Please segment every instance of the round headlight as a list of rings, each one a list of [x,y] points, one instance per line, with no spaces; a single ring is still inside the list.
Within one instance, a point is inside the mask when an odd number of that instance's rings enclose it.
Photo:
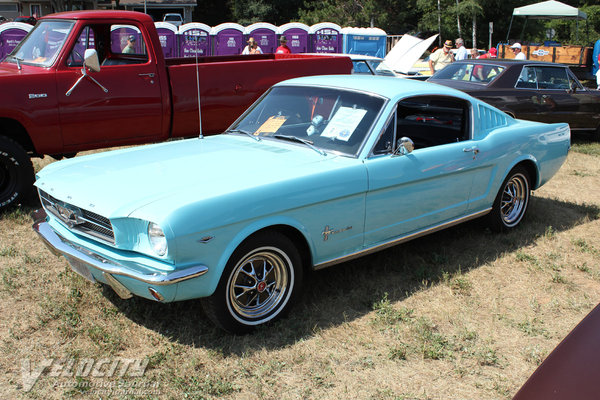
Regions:
[[[148,226],[148,235],[149,241],[153,250],[157,255],[162,256],[166,254],[167,250],[167,241],[164,233],[160,226],[156,224],[151,222]]]

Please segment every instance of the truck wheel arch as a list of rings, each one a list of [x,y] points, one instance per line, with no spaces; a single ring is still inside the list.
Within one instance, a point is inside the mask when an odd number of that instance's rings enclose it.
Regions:
[[[28,154],[32,155],[36,155],[38,154],[32,141],[27,131],[23,125],[18,121],[14,119],[8,118],[0,118],[0,135],[8,138],[12,140],[21,146]]]

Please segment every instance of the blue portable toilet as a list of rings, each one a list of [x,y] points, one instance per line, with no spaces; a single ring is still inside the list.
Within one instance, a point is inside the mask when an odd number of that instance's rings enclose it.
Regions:
[[[309,28],[310,41],[311,45],[311,51],[318,53],[342,53],[342,37],[341,28],[339,25],[329,22],[324,22],[313,25]]]
[[[285,36],[287,40],[287,45],[290,49],[292,53],[304,53],[309,52],[309,44],[310,46],[309,37],[309,26],[305,24],[296,22],[291,22],[280,26],[277,31],[279,36]]]
[[[277,27],[269,23],[259,22],[250,25],[246,27],[245,32],[245,39],[248,40],[251,36],[257,42],[263,53],[274,53],[278,46],[277,39]]]
[[[600,67],[599,63],[598,58],[600,54],[600,40],[598,40],[597,42],[596,40],[593,50],[593,54],[592,56],[593,60],[592,67],[592,74],[595,75]]]
[[[166,22],[155,22],[155,26],[158,34],[161,47],[165,58],[173,58],[178,57],[177,36],[178,28],[174,25],[170,23]]]
[[[0,24],[0,61],[14,49],[33,27],[32,25],[20,22],[8,22],[6,23]]]
[[[178,34],[179,57],[198,57],[211,55],[210,37],[211,27],[202,23],[197,23],[188,23],[180,26]]]
[[[386,46],[387,36],[386,32],[378,28],[368,28],[346,27],[342,29],[343,39],[343,53],[352,54],[359,54],[384,58],[386,54]]]
[[[232,55],[241,54],[246,44],[244,38],[244,27],[236,23],[223,23],[216,26],[211,29],[211,39],[212,55]]]

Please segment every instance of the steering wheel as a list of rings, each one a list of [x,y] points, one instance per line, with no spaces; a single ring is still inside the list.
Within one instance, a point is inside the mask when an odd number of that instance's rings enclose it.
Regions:
[[[84,58],[77,50],[73,49],[69,56],[69,61],[68,65],[71,66],[83,66],[84,62]]]

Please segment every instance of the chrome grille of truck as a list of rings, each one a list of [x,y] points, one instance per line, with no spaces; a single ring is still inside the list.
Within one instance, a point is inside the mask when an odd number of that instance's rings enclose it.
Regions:
[[[111,244],[115,244],[113,229],[109,219],[85,209],[80,208],[59,200],[50,195],[42,190],[38,190],[42,205],[46,211],[50,213],[67,225],[72,230],[81,232],[107,242]]]

